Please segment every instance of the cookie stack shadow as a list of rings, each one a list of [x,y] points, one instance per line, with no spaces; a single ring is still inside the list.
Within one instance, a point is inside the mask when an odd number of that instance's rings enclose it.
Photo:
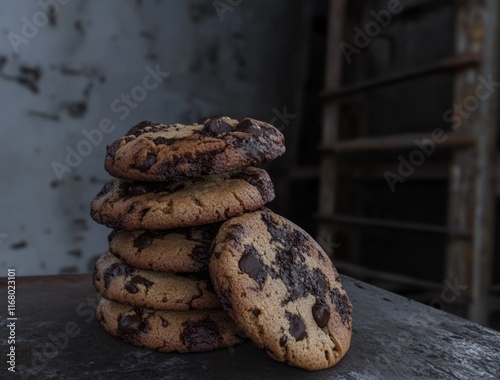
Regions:
[[[274,198],[274,189],[268,173],[254,166],[273,160],[284,153],[284,139],[280,132],[268,124],[251,119],[239,121],[225,117],[212,117],[190,125],[143,122],[135,126],[124,136],[108,146],[105,165],[106,169],[113,177],[93,199],[91,213],[94,220],[113,229],[109,236],[109,249],[96,263],[94,274],[94,286],[102,297],[97,310],[97,317],[103,328],[110,334],[134,345],[164,352],[197,352],[232,346],[242,341],[239,329],[225,313],[212,284],[208,271],[211,246],[222,222],[245,213],[260,209]]]

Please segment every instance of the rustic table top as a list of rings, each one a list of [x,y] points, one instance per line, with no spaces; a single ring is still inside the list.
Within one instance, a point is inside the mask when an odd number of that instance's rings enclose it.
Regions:
[[[15,335],[16,369],[24,379],[195,379],[350,379],[500,379],[500,333],[347,277],[343,277],[343,283],[354,305],[352,345],[345,358],[336,367],[316,372],[309,372],[274,361],[250,342],[231,348],[206,353],[180,354],[167,354],[134,347],[108,335],[101,329],[94,316],[97,297],[91,283],[91,275],[18,278],[16,282],[16,308]],[[7,339],[9,332],[7,313],[7,291],[5,278],[0,286],[0,300],[5,300],[0,312],[2,367],[0,378],[11,378],[4,360],[10,349]]]

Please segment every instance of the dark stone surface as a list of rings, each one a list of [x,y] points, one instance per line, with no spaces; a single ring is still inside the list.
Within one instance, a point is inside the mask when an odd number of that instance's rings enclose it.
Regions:
[[[17,278],[16,335],[16,363],[18,372],[25,371],[19,378],[48,379],[222,379],[369,379],[500,379],[500,333],[349,278],[341,277],[354,306],[352,346],[345,358],[336,367],[316,372],[309,372],[274,361],[249,342],[230,349],[223,349],[207,353],[185,354],[165,354],[135,347],[110,336],[101,329],[93,314],[97,297],[92,287],[90,275]],[[5,301],[0,313],[1,349],[2,357],[7,355],[6,282],[3,278],[0,288],[0,299]],[[10,378],[9,373],[3,360],[1,378]]]

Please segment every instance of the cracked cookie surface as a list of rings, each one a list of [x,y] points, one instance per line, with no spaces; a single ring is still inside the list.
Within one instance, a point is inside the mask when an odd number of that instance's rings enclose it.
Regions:
[[[204,309],[222,307],[213,289],[207,272],[189,274],[151,271],[133,268],[114,256],[110,253],[106,253],[96,262],[93,280],[95,288],[104,298],[138,307],[151,308],[157,310],[179,310]]]
[[[209,269],[214,286],[225,310],[248,337],[273,358],[309,370],[317,370],[333,366],[343,357],[349,348],[352,331],[351,304],[341,284],[338,274],[331,261],[314,239],[292,222],[264,208],[235,218],[223,223],[215,239]]]
[[[105,168],[113,177],[144,181],[165,181],[192,178],[204,175],[222,173],[252,165],[257,165],[271,161],[285,153],[284,137],[277,129],[268,123],[248,118],[240,121],[222,116],[206,118],[192,125],[174,124],[162,124],[144,121],[133,127],[126,135],[107,146]]]
[[[93,200],[91,207],[91,216],[97,222],[112,228],[118,228],[128,230],[138,230],[143,229],[158,230],[203,225],[223,221],[240,214],[255,210],[274,199],[274,190],[272,182],[266,171],[253,167],[249,167],[238,171],[201,177],[185,181],[160,183],[154,182],[135,182],[117,179],[113,179],[106,184]]]
[[[193,227],[189,227],[171,230],[155,231],[148,230],[130,231],[116,229],[108,236],[110,252],[135,268],[159,271],[182,272],[199,272],[208,270],[209,252],[211,245],[220,225],[219,223]]]
[[[101,298],[96,311],[96,316],[104,329],[111,335],[121,339],[128,343],[141,347],[164,352],[195,352],[208,351],[231,346],[243,342],[238,335],[238,328],[225,314],[222,309],[195,310],[185,311],[161,311],[139,308],[114,302]]]

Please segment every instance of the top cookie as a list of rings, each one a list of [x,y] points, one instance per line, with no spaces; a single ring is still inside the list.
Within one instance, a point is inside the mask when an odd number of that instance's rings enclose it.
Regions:
[[[351,304],[342,286],[337,272],[327,255],[311,236],[290,221],[264,208],[229,220],[221,226],[215,239],[209,269],[214,287],[225,310],[247,336],[258,346],[264,349],[272,358],[309,370],[323,369],[335,365],[349,349],[352,331]]]
[[[278,130],[268,123],[247,118],[240,121],[226,117],[210,117],[191,125],[173,124],[162,124],[144,121],[133,127],[126,135],[107,146],[105,168],[112,176],[127,179],[145,181],[159,181],[180,180],[210,174],[222,173],[253,165],[257,165],[271,161],[285,153],[284,137]]]

